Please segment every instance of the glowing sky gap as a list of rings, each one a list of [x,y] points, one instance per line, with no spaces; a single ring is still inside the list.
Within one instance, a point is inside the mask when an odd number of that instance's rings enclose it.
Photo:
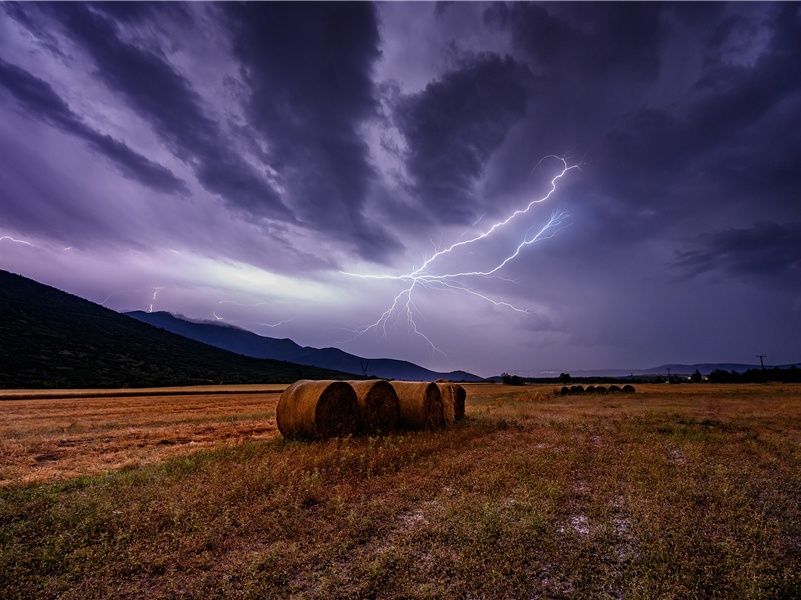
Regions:
[[[436,260],[459,248],[480,242],[522,215],[527,214],[535,205],[543,203],[555,193],[558,181],[573,169],[579,169],[579,164],[569,165],[565,158],[552,155],[543,158],[537,166],[550,157],[562,163],[562,170],[551,179],[549,189],[545,195],[529,202],[525,207],[514,211],[508,217],[494,224],[483,233],[464,239],[465,234],[460,235],[458,241],[443,250],[437,250],[419,266],[408,273],[399,275],[383,274],[361,274],[341,271],[342,274],[363,279],[402,281],[408,285],[394,297],[388,309],[381,314],[377,320],[369,325],[355,330],[356,337],[371,331],[382,331],[385,340],[388,336],[388,327],[397,323],[404,315],[410,331],[424,339],[432,350],[445,355],[419,328],[415,319],[416,314],[422,316],[413,299],[415,288],[448,290],[467,293],[494,305],[525,314],[531,314],[530,310],[517,307],[508,302],[495,300],[471,288],[460,280],[472,277],[497,277],[497,273],[529,246],[535,243],[552,237],[567,225],[568,213],[554,211],[548,221],[533,236],[531,227],[512,253],[505,257],[491,269],[466,271],[437,274],[432,271]],[[482,215],[473,226],[478,224],[486,215]]]

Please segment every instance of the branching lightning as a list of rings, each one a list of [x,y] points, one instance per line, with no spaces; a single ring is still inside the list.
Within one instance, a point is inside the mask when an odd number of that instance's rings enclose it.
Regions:
[[[390,306],[372,323],[355,331],[357,336],[373,331],[380,332],[386,337],[390,328],[402,321],[406,321],[410,330],[425,341],[433,351],[445,355],[418,326],[416,319],[423,316],[413,301],[416,291],[420,289],[434,289],[465,293],[497,306],[503,307],[519,313],[530,314],[530,309],[520,308],[507,302],[493,299],[473,289],[462,280],[473,278],[499,278],[498,273],[509,263],[519,256],[523,250],[539,241],[551,238],[567,225],[568,213],[555,211],[544,225],[536,231],[530,228],[513,251],[489,268],[459,271],[438,272],[439,265],[444,257],[458,250],[485,240],[518,218],[529,213],[534,206],[546,202],[555,192],[559,181],[572,170],[580,168],[578,164],[569,165],[565,158],[551,155],[542,159],[553,158],[562,164],[562,170],[551,179],[549,189],[545,195],[531,201],[523,208],[517,209],[504,219],[494,224],[480,234],[470,236],[463,234],[458,241],[444,249],[435,251],[432,255],[424,260],[421,266],[401,275],[381,274],[361,274],[342,271],[342,274],[363,279],[400,281],[406,285],[394,298]],[[481,215],[474,226],[481,222],[485,215]]]

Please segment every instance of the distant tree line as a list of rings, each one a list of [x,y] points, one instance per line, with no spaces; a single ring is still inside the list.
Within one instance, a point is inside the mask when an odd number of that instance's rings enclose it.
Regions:
[[[764,369],[754,368],[740,373],[736,371],[728,371],[720,369],[716,369],[711,372],[707,378],[710,383],[762,383],[768,381],[786,383],[801,383],[801,369],[794,365],[785,370],[777,367]]]

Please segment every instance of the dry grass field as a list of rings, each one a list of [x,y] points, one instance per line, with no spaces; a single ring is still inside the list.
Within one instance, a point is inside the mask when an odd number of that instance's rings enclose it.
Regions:
[[[40,399],[0,396],[0,589],[6,598],[801,598],[801,385],[641,385],[635,395],[553,397],[552,386],[512,386],[467,384],[467,420],[446,430],[312,442],[286,441],[274,430],[279,388],[149,390],[147,395],[54,392]]]

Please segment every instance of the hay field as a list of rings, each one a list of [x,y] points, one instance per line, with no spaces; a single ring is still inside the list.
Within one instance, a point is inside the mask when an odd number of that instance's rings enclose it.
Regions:
[[[120,407],[111,399],[85,398],[58,405],[57,399],[0,401],[4,445],[8,431],[15,446],[1,458],[7,484],[0,489],[0,587],[7,598],[630,598],[801,598],[801,385],[641,385],[636,395],[553,397],[552,386],[512,386],[467,384],[466,421],[443,430],[311,442],[287,441],[274,432],[275,393],[126,398]],[[121,470],[113,462],[59,469],[60,455],[50,461],[46,484],[37,472],[36,455],[53,451],[46,444],[88,436],[82,454],[103,446],[102,435],[116,440],[127,461]],[[193,439],[208,426],[202,446],[157,441]],[[72,478],[73,470],[99,473]]]
[[[139,466],[201,449],[215,447],[224,442],[237,443],[245,439],[264,439],[276,436],[275,410],[280,393],[287,385],[240,385],[220,389],[212,386],[133,390],[34,390],[0,391],[0,485],[52,481],[80,475],[94,475],[110,470]]]

